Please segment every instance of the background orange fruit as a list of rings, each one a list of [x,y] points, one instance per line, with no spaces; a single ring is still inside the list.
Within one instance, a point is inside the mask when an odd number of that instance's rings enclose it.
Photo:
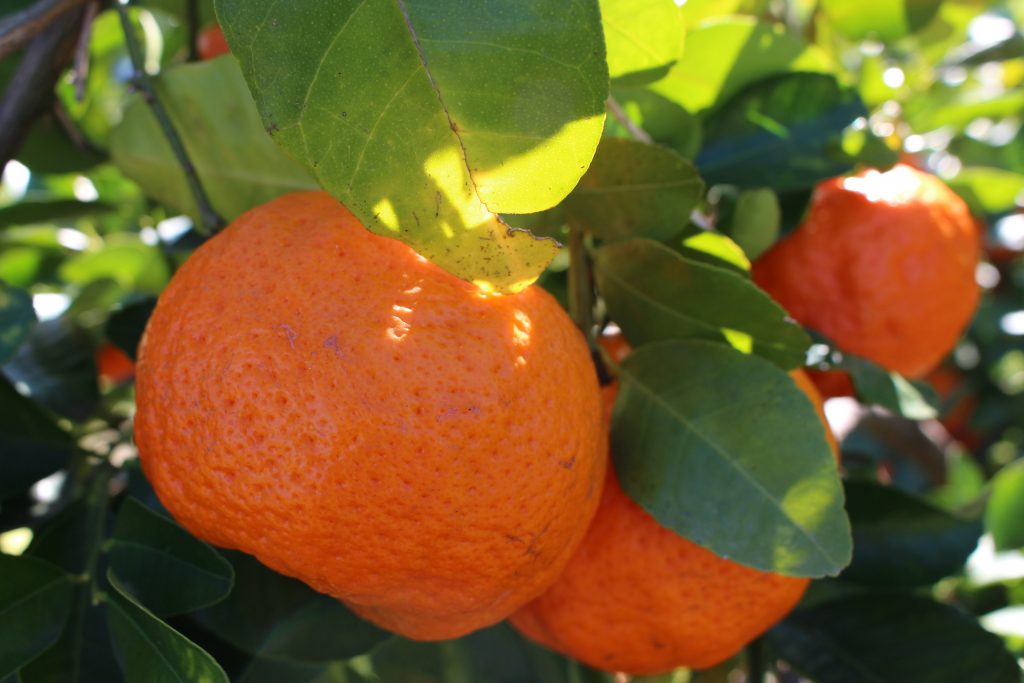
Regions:
[[[870,169],[854,176],[831,179],[817,186],[805,222],[753,264],[753,279],[804,325],[822,332],[844,350],[872,360],[889,369],[914,378],[925,376],[951,350],[974,314],[980,291],[975,279],[980,247],[978,231],[965,203],[936,177],[901,164],[884,173]]]
[[[684,666],[703,669],[725,660],[786,615],[800,599],[810,581],[756,570],[722,558],[662,526],[623,492],[613,471],[610,467],[600,505],[585,539],[558,581],[545,593],[509,618],[513,625],[531,639],[594,667],[639,675],[656,674]],[[824,420],[820,396],[801,370],[790,373],[797,385],[807,394]],[[606,416],[614,400],[616,384],[605,388]],[[826,427],[825,432],[835,453],[835,443]],[[622,347],[613,339],[611,353]]]
[[[228,54],[230,50],[223,32],[219,24],[215,23],[204,28],[198,35],[196,39],[197,45],[197,51],[201,60],[208,60],[224,54]]]
[[[555,300],[537,286],[515,295],[489,297],[433,265],[396,240],[372,235],[342,206],[325,193],[293,193],[251,210],[190,256],[161,297],[139,348],[136,437],[145,473],[168,510],[192,533],[217,545],[249,552],[272,568],[346,601],[359,615],[416,640],[450,638],[499,621],[553,583],[580,540],[600,497],[607,454],[596,375],[584,339]]]

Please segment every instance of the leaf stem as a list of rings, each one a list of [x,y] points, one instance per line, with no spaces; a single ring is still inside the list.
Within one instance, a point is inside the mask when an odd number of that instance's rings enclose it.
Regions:
[[[187,25],[188,47],[188,61],[193,62],[199,59],[197,42],[199,30],[199,23],[198,0],[187,0]]]
[[[89,579],[92,605],[98,604],[102,594],[96,574],[97,567],[102,548],[102,540],[105,529],[109,483],[116,469],[104,462],[96,467],[94,477],[89,487],[86,499],[86,504],[89,516],[87,531],[87,547],[89,548],[83,573]]]
[[[608,110],[612,115],[629,133],[634,140],[647,144],[654,144],[652,137],[632,120],[613,96],[609,95],[606,101],[606,105]]]
[[[118,3],[117,8],[120,18],[126,44],[134,70],[134,81],[158,122],[183,171],[199,211],[200,223],[196,230],[205,235],[215,232],[224,226],[224,221],[214,210],[203,188],[195,168],[167,112],[158,98],[151,80],[145,70],[142,52],[129,16],[127,5]]]
[[[589,260],[584,242],[584,228],[575,221],[569,221],[569,252],[570,256],[569,275],[569,294],[570,314],[573,320],[587,339],[589,345],[593,346],[593,338],[594,318],[593,311],[594,297]]]

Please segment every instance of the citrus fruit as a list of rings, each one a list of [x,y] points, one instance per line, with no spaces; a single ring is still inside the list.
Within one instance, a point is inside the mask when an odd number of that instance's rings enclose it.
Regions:
[[[613,470],[609,468],[600,504],[586,537],[560,578],[547,592],[514,614],[509,621],[527,637],[596,668],[639,675],[657,674],[680,667],[705,668],[727,659],[787,614],[803,595],[809,580],[759,571],[725,559],[663,527],[621,489]],[[799,387],[806,392],[822,416],[819,396],[800,370],[791,374]],[[615,395],[614,384],[605,395],[607,415]]]
[[[97,350],[95,360],[100,382],[109,386],[119,385],[130,381],[134,374],[134,362],[119,348],[108,342],[104,342]]]
[[[753,266],[753,278],[802,324],[826,335],[842,350],[868,358],[890,370],[915,378],[924,376],[953,348],[975,311],[980,291],[975,279],[980,247],[978,231],[965,203],[938,178],[900,163],[888,171],[868,170],[853,176],[830,179],[816,187],[807,216],[800,226],[761,257]]]
[[[219,24],[213,23],[202,30],[196,38],[197,52],[201,60],[208,60],[230,52],[225,36]]]
[[[136,438],[144,471],[167,509],[192,533],[216,545],[251,553],[266,565],[340,599],[374,623],[414,639],[447,639],[499,621],[553,583],[584,533],[599,498],[607,458],[597,380],[585,341],[556,301],[537,286],[509,296],[488,296],[423,259],[400,242],[371,234],[342,206],[325,193],[294,193],[251,210],[197,250],[179,270],[159,300],[140,345],[137,372]]]

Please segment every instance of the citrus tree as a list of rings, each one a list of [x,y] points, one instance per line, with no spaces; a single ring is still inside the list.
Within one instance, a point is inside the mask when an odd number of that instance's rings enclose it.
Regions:
[[[638,681],[1020,682],[1024,649],[1024,349],[1024,40],[1020,0],[431,0],[131,0],[6,0],[0,13],[0,682],[5,683],[124,681],[584,683]]]

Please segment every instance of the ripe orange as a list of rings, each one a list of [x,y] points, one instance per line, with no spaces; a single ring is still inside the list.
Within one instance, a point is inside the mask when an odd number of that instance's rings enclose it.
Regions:
[[[208,60],[230,52],[225,36],[219,24],[214,23],[203,29],[196,38],[198,54],[201,60]]]
[[[901,164],[884,173],[872,169],[850,177],[832,179],[817,186],[806,221],[758,260],[753,267],[753,278],[801,323],[827,335],[843,350],[868,358],[891,370],[915,378],[924,376],[951,350],[973,315],[980,294],[975,278],[980,246],[978,231],[965,203],[936,177]]]
[[[358,614],[415,640],[450,638],[499,621],[553,583],[582,537],[600,496],[606,462],[598,384],[585,341],[556,301],[537,286],[509,296],[488,296],[430,263],[399,242],[371,234],[342,206],[325,193],[293,193],[251,210],[191,255],[162,295],[139,347],[136,438],[144,471],[167,509],[192,533],[215,544],[251,553],[268,566],[348,603]]]
[[[704,669],[728,658],[787,614],[803,595],[809,580],[754,570],[723,558],[685,539],[660,524],[622,491],[613,470],[609,468],[601,503],[587,535],[560,578],[546,593],[514,614],[509,621],[527,637],[599,669],[642,675],[655,674],[683,666]],[[790,374],[824,417],[819,395],[801,370]],[[605,387],[606,415],[614,399],[616,386]]]
[[[944,405],[940,421],[952,437],[973,451],[982,444],[983,436],[971,428],[970,424],[972,416],[978,405],[978,397],[971,390],[963,373],[954,365],[941,365],[930,373],[926,378],[942,400]]]
[[[134,362],[120,349],[108,342],[104,342],[97,350],[95,359],[99,380],[106,385],[119,385],[130,381],[134,374]]]

